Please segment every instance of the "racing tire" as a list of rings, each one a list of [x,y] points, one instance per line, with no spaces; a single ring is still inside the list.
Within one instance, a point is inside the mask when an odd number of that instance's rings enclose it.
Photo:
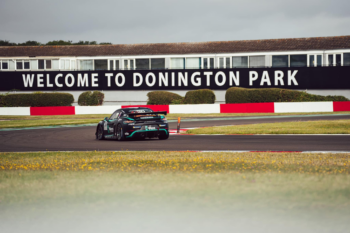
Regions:
[[[116,133],[116,137],[118,141],[124,141],[125,139],[125,137],[122,126],[119,124],[118,123]]]
[[[96,134],[96,139],[100,140],[104,140],[105,139],[104,134],[103,127],[100,125],[99,124]]]
[[[165,140],[169,138],[169,133],[164,135],[159,135],[159,140]]]

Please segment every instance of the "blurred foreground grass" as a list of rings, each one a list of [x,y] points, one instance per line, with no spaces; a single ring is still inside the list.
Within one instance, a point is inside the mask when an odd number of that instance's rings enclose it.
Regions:
[[[187,134],[350,134],[350,120],[331,120],[329,121],[299,121],[287,122],[273,123],[255,124],[243,125],[223,126],[209,127],[193,129],[186,131]]]
[[[295,206],[324,206],[350,208],[350,154],[321,154],[281,153],[203,153],[181,152],[48,152],[44,153],[0,153],[0,204],[29,203],[67,199],[92,202],[102,197],[111,201],[120,201],[126,199],[148,198],[157,201],[165,201],[171,199],[184,200],[213,205],[238,201],[260,201],[270,204],[278,204],[282,202],[288,202]]]

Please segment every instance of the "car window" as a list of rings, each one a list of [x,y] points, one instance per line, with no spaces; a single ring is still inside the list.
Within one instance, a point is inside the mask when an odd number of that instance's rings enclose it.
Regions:
[[[122,117],[123,116],[123,112],[118,112],[117,117],[118,118]]]
[[[121,112],[117,111],[115,112],[111,115],[110,120],[113,120],[117,118],[117,115]]]

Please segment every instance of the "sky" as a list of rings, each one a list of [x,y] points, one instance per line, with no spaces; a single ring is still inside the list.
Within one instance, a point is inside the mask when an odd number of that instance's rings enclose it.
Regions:
[[[58,1],[44,0],[0,0],[0,40],[7,40],[18,43],[33,40],[43,43],[54,40],[88,41],[107,42],[114,44],[156,43],[187,42],[220,41],[312,37],[350,35],[350,0],[295,0],[291,1],[277,0],[182,0],[123,0],[62,0]]]

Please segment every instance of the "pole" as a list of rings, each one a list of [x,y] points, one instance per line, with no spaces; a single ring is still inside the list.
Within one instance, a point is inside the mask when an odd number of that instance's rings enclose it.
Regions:
[[[180,131],[180,127],[181,117],[178,117],[177,131],[178,134]]]

